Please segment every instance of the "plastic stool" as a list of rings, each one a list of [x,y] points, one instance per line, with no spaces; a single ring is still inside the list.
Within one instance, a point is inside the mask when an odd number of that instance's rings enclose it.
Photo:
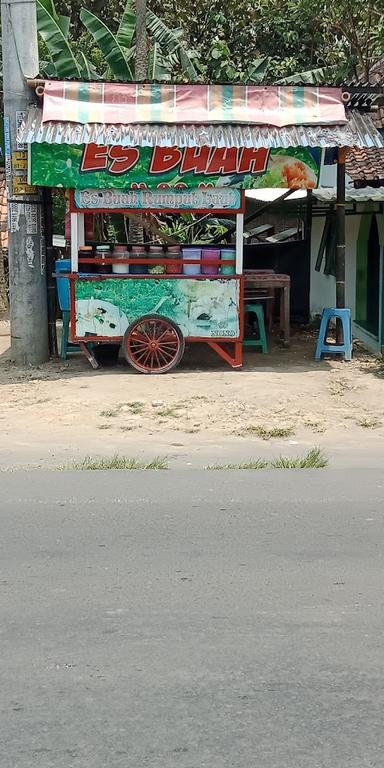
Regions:
[[[256,315],[259,332],[259,338],[247,338],[243,340],[243,347],[260,347],[263,353],[268,353],[268,348],[265,328],[264,313],[262,305],[259,303],[246,303],[244,306],[244,313],[252,313]]]
[[[345,361],[351,361],[352,357],[352,344],[351,321],[351,309],[324,308],[322,314],[318,339],[315,356],[315,360],[320,360],[323,354],[344,354]],[[343,331],[343,344],[334,343],[328,344],[326,340],[329,323],[332,318],[341,320]]]

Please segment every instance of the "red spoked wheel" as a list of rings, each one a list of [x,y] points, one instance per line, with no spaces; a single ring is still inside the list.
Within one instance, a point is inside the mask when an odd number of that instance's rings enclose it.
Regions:
[[[162,316],[156,315],[146,315],[131,324],[126,331],[123,341],[123,347],[126,359],[133,368],[142,373],[149,374],[161,374],[169,371],[178,365],[184,353],[185,344],[184,339],[178,326],[170,320]]]

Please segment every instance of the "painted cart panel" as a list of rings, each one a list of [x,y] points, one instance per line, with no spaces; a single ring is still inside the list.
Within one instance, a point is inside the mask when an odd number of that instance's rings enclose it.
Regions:
[[[99,280],[80,278],[74,280],[75,312],[75,339],[96,338],[115,338],[123,336],[130,323],[144,315],[156,313],[173,320],[179,327],[185,338],[222,339],[234,340],[240,338],[240,280],[235,278],[230,279],[210,278],[199,279],[187,278],[157,279],[111,278]]]

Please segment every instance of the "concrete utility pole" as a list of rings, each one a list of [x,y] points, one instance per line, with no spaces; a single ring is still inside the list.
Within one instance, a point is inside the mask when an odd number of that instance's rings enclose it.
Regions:
[[[46,270],[42,199],[38,190],[27,184],[27,146],[17,142],[17,130],[34,98],[33,91],[26,85],[26,78],[35,78],[39,71],[35,0],[1,0],[4,112],[5,156],[8,196],[9,228],[9,269],[10,291],[11,350],[12,360],[21,365],[36,365],[48,360],[48,340]]]

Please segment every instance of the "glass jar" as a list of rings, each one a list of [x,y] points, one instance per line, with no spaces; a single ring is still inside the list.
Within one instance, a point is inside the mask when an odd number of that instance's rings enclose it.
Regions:
[[[101,259],[110,257],[111,253],[111,246],[108,244],[104,244],[96,246],[96,258]],[[103,261],[97,265],[97,269],[98,273],[103,274],[110,274],[112,271],[111,264],[109,264]]]
[[[157,262],[164,260],[165,256],[163,249],[161,245],[154,245],[149,247],[149,258],[155,261],[154,265],[148,265],[148,274],[165,274],[165,264],[160,264]]]
[[[94,273],[96,265],[91,263],[89,264],[81,264],[79,259],[87,259],[94,258],[94,250],[92,246],[87,245],[79,246],[78,253],[79,264],[78,267],[78,272],[83,274],[88,273]]]
[[[115,244],[112,256],[117,259],[121,260],[122,263],[118,263],[112,265],[112,273],[117,274],[129,274],[129,264],[122,262],[129,259],[129,253],[126,245],[121,245]]]
[[[131,251],[130,255],[131,259],[145,259],[147,256],[146,250],[144,245],[131,245]],[[148,266],[144,264],[130,264],[130,274],[147,274],[148,270]]]
[[[180,245],[168,245],[166,253],[166,257],[171,260],[181,259],[181,249]],[[166,264],[166,274],[182,274],[182,264]]]

